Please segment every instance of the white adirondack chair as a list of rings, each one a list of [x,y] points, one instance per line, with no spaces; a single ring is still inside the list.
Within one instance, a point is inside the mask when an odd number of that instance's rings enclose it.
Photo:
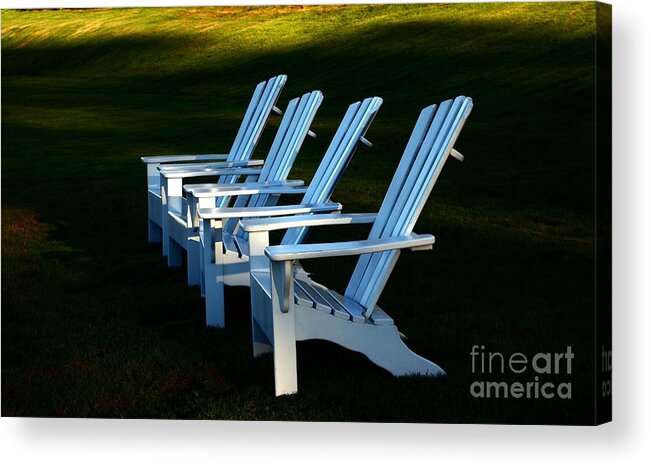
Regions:
[[[261,169],[241,168],[210,169],[211,174],[224,174],[228,179],[245,176],[247,182],[239,183],[188,184],[185,187],[188,192],[223,192],[227,190],[241,193],[235,202],[235,207],[252,204],[264,206],[274,204],[278,195],[255,196],[250,202],[246,193],[259,188],[269,188],[280,189],[303,185],[303,180],[287,181],[288,176],[307,134],[323,98],[321,91],[313,91],[289,102],[269,152]],[[200,272],[199,221],[194,213],[198,205],[197,197],[181,197],[178,186],[170,190],[170,185],[178,180],[201,176],[205,176],[205,169],[175,168],[161,170],[162,192],[173,192],[177,195],[168,195],[164,210],[163,231],[163,240],[168,252],[168,266],[181,266],[183,250],[187,251],[188,285],[198,285],[200,281]],[[202,195],[200,199],[202,207],[223,206],[231,196],[219,195]]]
[[[283,113],[275,105],[287,79],[286,75],[279,75],[259,83],[256,87],[229,154],[199,154],[179,155],[145,156],[141,157],[141,161],[147,165],[148,211],[148,238],[150,243],[159,243],[162,239],[163,208],[166,200],[162,191],[162,187],[160,182],[159,169],[160,165],[169,166],[176,163],[224,161],[219,167],[248,167],[261,166],[263,162],[256,160],[249,160],[259,140],[269,115],[273,111],[279,114]],[[168,253],[164,245],[164,255]],[[204,169],[208,170],[209,166],[204,165]],[[223,182],[230,181],[224,177]],[[200,165],[196,164],[197,170]]]
[[[360,223],[374,223],[367,240],[323,244],[282,245],[265,247],[266,257],[251,259],[251,288],[254,355],[273,350],[276,395],[297,393],[296,342],[309,339],[324,339],[364,354],[374,363],[397,376],[414,374],[432,376],[446,374],[438,365],[414,353],[404,344],[392,319],[376,304],[402,249],[427,250],[432,248],[434,236],[411,233],[416,221],[449,155],[463,159],[453,146],[472,107],[472,99],[460,97],[423,109],[378,214],[356,214],[301,215],[288,218],[241,220],[240,225],[249,235],[250,249],[265,244],[270,230],[300,227]],[[345,292],[341,295],[311,280],[297,261],[309,259],[346,255],[361,255]]]
[[[199,205],[198,216],[190,210],[188,215],[200,221],[200,238],[203,260],[203,289],[206,299],[206,324],[210,326],[223,327],[225,323],[224,312],[224,285],[237,286],[250,286],[249,256],[252,261],[256,253],[264,258],[263,251],[259,244],[249,245],[248,234],[238,228],[238,219],[245,217],[269,217],[307,213],[333,212],[340,209],[341,205],[330,201],[331,196],[360,143],[371,145],[364,137],[382,103],[382,98],[374,97],[350,105],[309,186],[246,186],[240,191],[224,186],[214,189],[193,188],[187,185],[188,199],[194,197],[197,201],[188,200],[188,205]],[[211,199],[217,196],[239,196],[234,208],[203,208],[200,202],[207,197]],[[267,197],[281,194],[304,194],[299,205],[273,206],[266,201]],[[302,227],[288,231],[281,244],[297,244],[302,242],[307,232],[307,228]]]

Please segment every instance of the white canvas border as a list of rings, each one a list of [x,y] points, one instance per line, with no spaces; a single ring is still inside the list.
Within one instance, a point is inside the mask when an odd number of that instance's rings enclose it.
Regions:
[[[332,463],[338,460],[387,463],[419,461],[450,463],[548,464],[553,462],[570,463],[650,463],[649,392],[649,331],[651,327],[651,299],[648,291],[651,275],[649,271],[651,226],[650,217],[651,183],[647,179],[651,170],[651,149],[648,138],[651,76],[648,49],[651,39],[651,28],[648,23],[650,2],[643,0],[612,0],[613,8],[613,205],[614,422],[597,428],[530,426],[372,424],[129,420],[39,419],[2,418],[0,422],[0,455],[5,463],[194,463],[209,462],[241,463],[277,461],[284,463]],[[163,1],[91,0],[4,0],[2,8],[234,5],[238,2],[190,0]],[[350,1],[253,1],[244,4],[370,3]],[[375,0],[371,3],[398,3]]]

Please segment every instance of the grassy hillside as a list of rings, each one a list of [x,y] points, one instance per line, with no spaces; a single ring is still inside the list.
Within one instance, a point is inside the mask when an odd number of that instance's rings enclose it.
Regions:
[[[131,9],[2,11],[2,415],[182,418],[396,421],[589,422],[592,405],[592,345],[594,251],[594,4],[586,3],[491,4]],[[308,90],[321,89],[326,97],[313,126],[319,137],[306,142],[290,177],[309,180],[348,104],[378,94],[385,102],[368,134],[374,148],[360,148],[334,196],[349,212],[377,210],[421,107],[461,94],[473,97],[476,106],[457,146],[467,161],[449,161],[415,230],[438,236],[434,252],[403,254],[380,301],[417,352],[439,363],[451,375],[446,379],[395,379],[360,356],[323,342],[299,343],[299,395],[288,398],[273,398],[272,358],[251,359],[247,289],[228,289],[228,329],[205,330],[200,293],[186,287],[183,270],[168,270],[158,248],[147,246],[145,176],[140,154],[227,152],[255,83],[281,72],[289,76],[280,104]],[[573,400],[479,401],[470,398],[470,349],[475,343],[503,352],[563,351],[570,344],[576,353]],[[308,264],[318,281],[342,290],[355,262],[337,258]],[[365,229],[334,228],[313,233],[312,241],[365,237]],[[264,158],[279,120],[272,119],[255,154]]]

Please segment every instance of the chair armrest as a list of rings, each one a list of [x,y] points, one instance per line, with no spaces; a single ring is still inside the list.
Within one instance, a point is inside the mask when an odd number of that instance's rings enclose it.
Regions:
[[[356,214],[330,214],[308,215],[298,215],[290,217],[245,219],[239,222],[241,228],[247,232],[268,231],[292,228],[295,227],[307,227],[337,225],[373,223],[377,217],[377,213],[358,213]]]
[[[188,154],[186,155],[173,155],[151,156],[142,156],[141,161],[146,164],[157,163],[185,162],[186,161],[209,161],[213,160],[217,161],[222,160],[226,160],[229,154]]]
[[[192,184],[187,184],[183,186],[185,192],[194,194],[195,191],[201,192],[206,191],[213,190],[218,193],[225,190],[244,189],[272,187],[291,187],[295,186],[297,187],[305,185],[303,180],[287,180],[283,181],[250,182],[227,184],[212,183]]]
[[[203,169],[212,169],[235,168],[257,167],[264,165],[264,160],[247,160],[243,161],[224,162],[210,163],[192,163],[170,164],[165,164],[158,167],[158,171],[165,172],[178,170],[189,171],[195,171]]]
[[[288,313],[291,299],[290,288],[293,277],[293,261],[306,259],[365,254],[370,253],[409,248],[413,250],[426,250],[431,249],[435,239],[433,235],[418,235],[413,233],[408,236],[399,236],[383,239],[379,239],[320,244],[302,244],[286,246],[270,246],[265,248],[265,254],[270,260],[270,269],[272,277],[272,285],[278,286],[280,298],[278,304],[282,313]],[[278,284],[273,284],[275,280]]]
[[[269,195],[280,194],[305,194],[309,187],[301,186],[273,186],[251,187],[239,186],[230,189],[225,185],[217,188],[199,189],[195,189],[191,191],[192,195],[197,198],[227,197],[231,196],[250,195],[265,194]]]
[[[207,168],[193,171],[178,170],[162,171],[161,170],[160,175],[168,179],[179,178],[203,177],[208,176],[220,176],[225,175],[238,176],[259,175],[261,170],[254,168],[225,168],[221,169]]]
[[[342,205],[338,203],[324,203],[320,204],[307,204],[283,206],[256,207],[254,208],[249,207],[233,208],[200,208],[198,214],[203,219],[218,219],[237,218],[266,216],[265,217],[292,215],[309,213],[328,212],[341,210]]]
[[[317,258],[355,255],[401,249],[424,250],[431,249],[435,239],[433,235],[420,235],[412,233],[408,236],[398,236],[389,238],[329,243],[288,245],[270,246],[265,249],[265,253],[271,261],[276,262],[299,260]]]

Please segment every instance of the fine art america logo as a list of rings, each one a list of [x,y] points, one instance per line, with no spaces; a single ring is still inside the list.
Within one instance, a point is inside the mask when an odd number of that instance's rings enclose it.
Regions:
[[[472,373],[484,378],[473,382],[470,386],[470,394],[475,398],[504,398],[551,399],[555,398],[566,399],[572,399],[572,383],[567,379],[572,373],[572,364],[575,355],[571,346],[567,346],[564,352],[543,352],[527,355],[520,352],[509,354],[504,354],[498,351],[488,351],[484,345],[473,345],[470,353]],[[522,380],[513,382],[495,381],[501,375],[507,375],[510,381],[516,375],[522,375]]]

